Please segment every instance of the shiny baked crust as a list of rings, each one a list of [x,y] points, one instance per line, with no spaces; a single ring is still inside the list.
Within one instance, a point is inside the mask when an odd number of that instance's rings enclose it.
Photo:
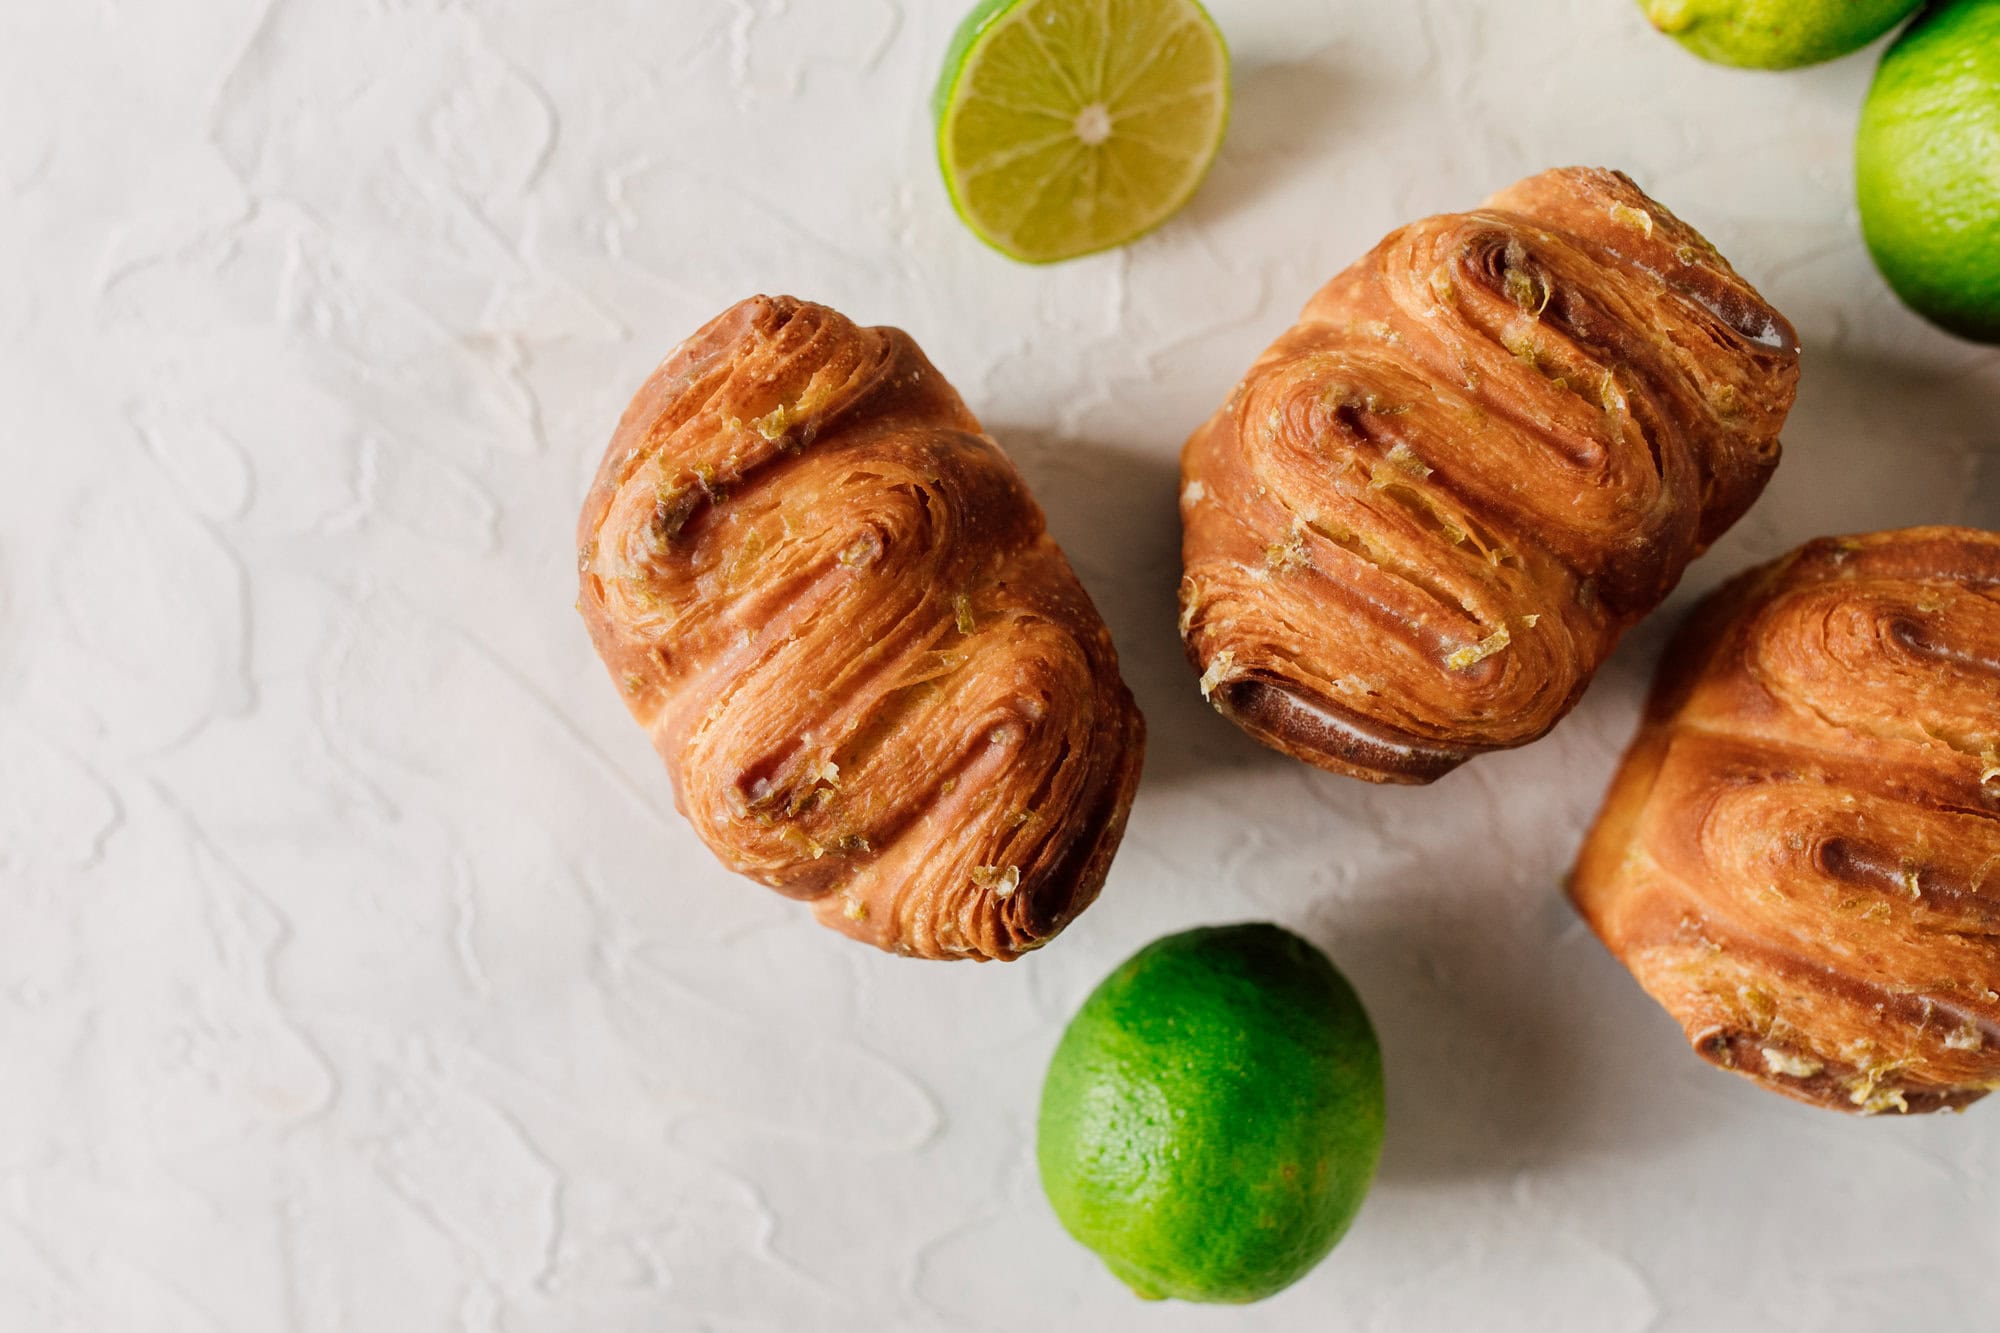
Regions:
[[[1379,782],[1427,783],[1478,753],[1536,740],[1569,710],[1623,631],[1657,605],[1693,559],[1755,501],[1775,465],[1798,374],[1795,332],[1700,236],[1617,172],[1565,168],[1524,180],[1472,212],[1431,218],[1401,229],[1319,291],[1183,450],[1181,632],[1206,698],[1262,742],[1318,766]]]
[[[1702,605],[1667,652],[1643,722],[1584,846],[1570,887],[1573,900],[1600,937],[1684,1028],[1699,1055],[1794,1098],[1842,1110],[1918,1112],[1966,1105],[2000,1083],[2000,574],[2000,534],[1934,527],[1818,541],[1733,581]]]
[[[857,326],[832,309],[787,298],[756,297],[733,306],[673,352],[638,392],[610,444],[579,519],[581,611],[613,681],[669,768],[678,806],[725,865],[810,905],[822,923],[890,951],[931,958],[1011,959],[1048,941],[1097,896],[1125,823],[1142,760],[1143,722],[1118,672],[1112,640],[1012,465],[906,333]]]

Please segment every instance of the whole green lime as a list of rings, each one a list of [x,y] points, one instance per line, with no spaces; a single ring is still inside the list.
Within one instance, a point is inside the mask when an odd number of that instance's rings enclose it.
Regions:
[[[1381,1057],[1375,1034],[1357,994],[1321,952],[1273,924],[1251,924],[1189,931],[1157,941],[1120,966],[1090,996],[1059,1042],[1044,1087],[1037,1135],[1042,1184],[1062,1224],[1141,1297],[1241,1304],[1270,1296],[1308,1273],[1345,1233],[1368,1191],[1380,1155],[1385,1117]]]
[[[1929,9],[1886,53],[1865,104],[1857,142],[1857,189],[1864,235],[1877,264],[1892,287],[1916,311],[1947,330],[1981,342],[2000,342],[2000,0],[1948,0]]]
[[[1884,34],[1919,7],[1923,0],[1638,0],[1652,24],[1700,57],[1724,65],[1763,69],[1787,69],[1822,62],[1854,52]]]

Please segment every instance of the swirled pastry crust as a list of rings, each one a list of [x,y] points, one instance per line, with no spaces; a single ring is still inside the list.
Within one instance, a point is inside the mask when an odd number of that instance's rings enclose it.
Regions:
[[[1700,236],[1617,172],[1568,168],[1529,178],[1469,213],[1435,217],[1401,229],[1315,295],[1295,324],[1257,360],[1223,409],[1195,433],[1183,452],[1182,638],[1210,702],[1263,742],[1320,767],[1380,782],[1427,783],[1476,754],[1538,739],[1570,709],[1622,632],[1659,603],[1692,560],[1754,502],[1779,459],[1778,433],[1795,395],[1798,350],[1793,330]]]
[[[857,326],[831,309],[782,297],[739,302],[674,351],[635,396],[608,449],[580,516],[581,612],[613,680],[669,768],[678,805],[710,848],[730,868],[810,904],[821,923],[890,951],[931,958],[1010,959],[1049,940],[1097,895],[1124,826],[1141,764],[1144,725],[1119,675],[1111,638],[1012,465],[906,333]]]
[[[1679,1022],[1702,1057],[1800,1100],[1860,1113],[1926,1111],[1969,1104],[2000,1083],[2000,534],[1936,527],[1817,541],[1728,585],[1699,608],[1666,655],[1645,718],[1580,855],[1570,893],[1593,929]]]

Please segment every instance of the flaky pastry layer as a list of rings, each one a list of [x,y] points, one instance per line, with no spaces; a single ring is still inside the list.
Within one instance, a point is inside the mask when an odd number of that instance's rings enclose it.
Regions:
[[[579,520],[581,611],[612,678],[667,765],[679,807],[726,866],[811,905],[820,922],[884,949],[927,958],[1010,959],[1050,939],[1096,897],[1125,824],[1143,754],[1143,722],[1119,675],[1112,640],[1012,465],[906,333],[858,326],[831,309],[784,297],[739,302],[674,351],[636,395],[610,444]]]
[[[1701,1056],[1788,1096],[1840,1110],[1914,1112],[1964,1106],[2000,1084],[2000,533],[1933,527],[1818,541],[1726,585],[1699,608],[1667,651],[1643,722],[1580,855],[1570,893],[1594,931],[1680,1023]]]
[[[1429,782],[1476,754],[1536,740],[1567,713],[1624,630],[1658,604],[1692,560],[1752,504],[1775,466],[1798,375],[1795,332],[1698,234],[1616,172],[1566,168],[1524,180],[1472,212],[1431,218],[1401,229],[1313,296],[1298,321],[1257,360],[1224,407],[1189,439],[1183,454],[1182,637],[1208,699],[1262,742],[1318,766],[1380,782]]]

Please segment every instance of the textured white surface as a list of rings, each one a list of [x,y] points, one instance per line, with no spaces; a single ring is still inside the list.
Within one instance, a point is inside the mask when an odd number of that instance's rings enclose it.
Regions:
[[[2000,1300],[2000,1105],[1915,1123],[1861,1123],[1789,1105],[1705,1068],[1561,901],[1557,883],[1622,742],[1671,611],[1642,628],[1555,737],[1418,791],[1372,790],[1265,754],[1201,706],[1174,637],[1176,448],[1314,287],[1396,224],[1566,161],[1620,165],[1701,228],[1800,325],[1810,357],[1785,463],[1767,497],[1675,600],[1812,534],[1935,519],[2000,524],[2000,359],[1921,328],[1873,276],[1850,208],[1849,143],[1872,57],[1781,78],[1705,68],[1647,30],[1629,0],[1217,0],[1238,57],[1237,118],[1216,174],[1183,219],[1126,252],[1039,271],[985,252],[949,215],[931,160],[924,99],[959,4],[936,0],[11,1],[0,13],[0,831],[0,1328],[23,1333],[653,1333],[700,1329],[1821,1330],[1990,1327]],[[911,330],[1020,462],[1115,634],[1153,734],[1146,781],[1104,899],[1053,947],[1015,966],[922,965],[871,954],[715,867],[685,827],[572,614],[574,507],[623,400],[666,348],[733,299],[786,290]],[[1326,945],[1367,996],[1387,1046],[1392,1125],[1380,1182],[1350,1239],[1302,1285],[1250,1310],[1141,1307],[1059,1231],[1034,1179],[1031,1131],[1042,1066],[1068,1012],[1129,951],[1170,928],[1253,916],[1286,921]]]

